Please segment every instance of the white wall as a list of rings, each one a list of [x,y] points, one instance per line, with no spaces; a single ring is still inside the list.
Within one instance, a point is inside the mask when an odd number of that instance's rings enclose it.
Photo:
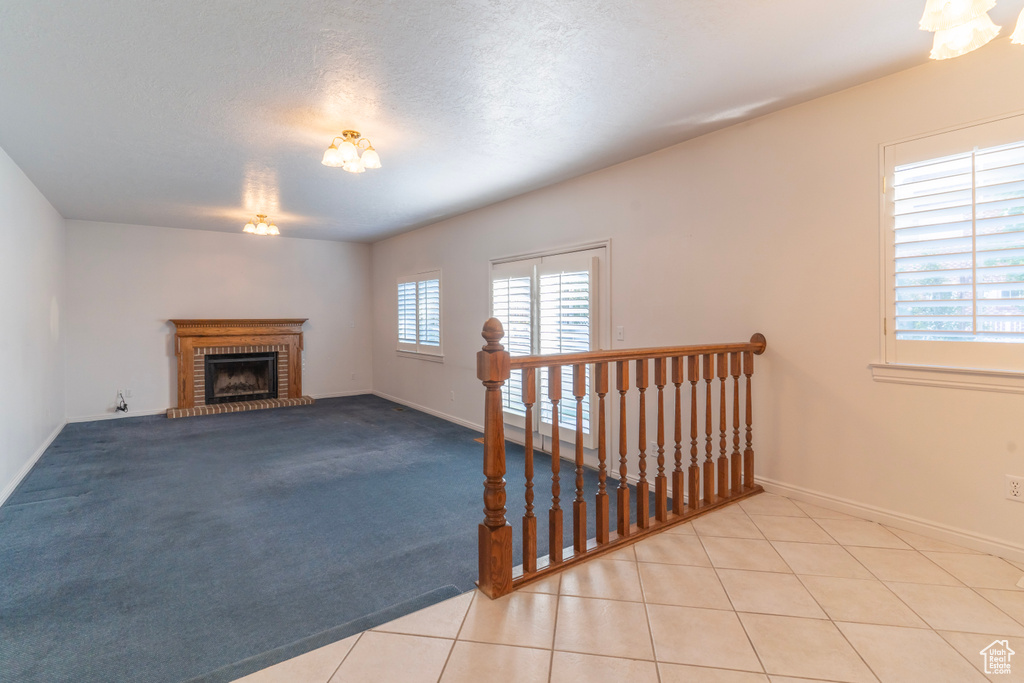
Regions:
[[[4,151],[0,149],[0,204],[3,208],[3,219],[0,223],[0,300],[0,358],[4,359],[4,389],[0,394],[0,504],[4,501],[24,474],[64,424],[65,414],[65,334],[61,326],[64,304],[65,227],[63,219]]]
[[[488,259],[607,238],[612,240],[612,323],[626,328],[625,347],[747,340],[755,330],[766,334],[769,346],[756,374],[755,434],[761,477],[855,505],[879,518],[921,523],[936,530],[994,539],[1010,554],[1024,556],[1024,505],[1003,499],[1003,474],[1024,474],[1024,396],[873,382],[867,364],[880,361],[879,144],[1024,108],[1024,90],[1000,85],[1024,82],[1023,52],[1004,39],[964,58],[926,65],[699,138],[642,158],[373,245],[374,390],[469,423],[482,423],[482,389],[475,377],[474,355],[482,343],[478,333],[487,314]],[[436,267],[443,268],[443,329],[446,358],[444,365],[395,357],[395,280],[398,275]]]
[[[70,420],[113,416],[117,388],[132,389],[128,415],[160,411],[176,405],[176,371],[171,318],[270,318],[305,317],[303,393],[316,397],[370,391],[370,250],[369,245],[285,238],[261,238],[248,235],[128,225],[68,221],[68,354],[67,411]]]

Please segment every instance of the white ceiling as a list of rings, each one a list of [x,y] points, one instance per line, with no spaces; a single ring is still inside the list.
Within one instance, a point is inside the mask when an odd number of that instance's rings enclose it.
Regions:
[[[144,0],[4,0],[0,5],[0,144],[66,218],[235,232],[254,213],[269,213],[286,236],[370,242],[647,153],[718,128],[927,61],[931,35],[916,28],[925,0],[840,2],[816,0],[450,0]],[[355,175],[319,164],[326,145],[345,127],[360,130],[379,151],[384,168]],[[997,7],[991,15],[1009,33],[1019,7]]]

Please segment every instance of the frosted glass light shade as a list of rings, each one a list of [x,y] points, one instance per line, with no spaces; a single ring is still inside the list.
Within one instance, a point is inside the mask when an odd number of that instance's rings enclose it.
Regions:
[[[244,232],[249,233],[255,233],[256,229],[254,223],[251,221],[245,225],[243,229]]]
[[[342,142],[338,145],[338,155],[343,164],[350,162],[358,158],[358,151],[354,144],[346,140]]]
[[[351,173],[362,173],[366,171],[365,167],[362,161],[357,157],[354,160],[347,162],[342,166],[343,170],[347,171]]]
[[[986,13],[961,26],[946,30],[939,30],[935,32],[933,47],[930,55],[931,59],[940,60],[954,58],[963,55],[981,47],[991,41],[999,32],[1001,27],[994,24]]]
[[[933,32],[953,29],[966,24],[985,14],[996,5],[996,0],[927,0],[925,10],[919,25],[922,30]]]
[[[370,169],[377,169],[381,168],[381,164],[379,155],[371,145],[362,155],[361,160],[364,167]]]
[[[322,161],[323,165],[331,167],[340,167],[343,163],[340,157],[338,147],[333,144],[325,151]]]
[[[1020,15],[1014,32],[1011,36],[1011,42],[1024,45],[1024,11],[1022,11]]]
[[[268,228],[268,234],[271,235],[279,235],[280,231],[279,230],[275,224],[271,223]]]

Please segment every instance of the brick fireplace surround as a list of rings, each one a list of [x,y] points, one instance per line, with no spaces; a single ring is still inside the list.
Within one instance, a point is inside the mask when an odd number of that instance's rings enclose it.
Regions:
[[[286,406],[313,404],[314,399],[302,395],[301,356],[303,345],[302,324],[308,319],[176,319],[169,321],[176,326],[175,351],[177,358],[177,371],[178,407],[167,410],[167,418],[173,418],[243,411]],[[205,358],[207,354],[254,353],[277,352],[278,398],[205,405]]]

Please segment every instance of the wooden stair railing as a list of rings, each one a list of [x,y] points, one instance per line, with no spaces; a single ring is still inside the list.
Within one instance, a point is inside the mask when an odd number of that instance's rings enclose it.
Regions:
[[[764,490],[754,481],[754,452],[752,444],[752,392],[753,356],[763,354],[767,341],[759,332],[743,343],[622,350],[511,358],[500,342],[504,335],[501,323],[493,317],[485,323],[482,334],[487,343],[477,355],[477,373],[485,387],[484,458],[484,521],[479,527],[479,588],[492,599],[582,560],[604,554],[646,536]],[[522,519],[523,549],[521,572],[514,573],[512,527],[506,522],[505,449],[502,387],[513,369],[523,370],[521,399],[526,411],[525,454],[525,512]],[[551,506],[548,512],[548,547],[546,557],[538,557],[537,518],[535,507],[533,413],[536,402],[536,368],[549,368],[546,400],[551,404]],[[573,367],[570,395],[576,406],[571,546],[564,548],[560,474],[559,405],[563,400],[562,371],[564,366]],[[598,488],[594,502],[596,538],[587,539],[587,501],[584,496],[584,431],[580,417],[587,392],[587,365],[593,365],[592,379],[597,399]],[[616,530],[609,529],[606,397],[612,387],[613,365],[619,416],[618,472]],[[635,371],[634,383],[639,393],[639,409],[636,422],[638,478],[632,491],[628,482],[629,462],[627,407],[631,361]],[[654,511],[651,515],[648,474],[647,396],[653,366],[657,421],[654,485]],[[675,390],[673,470],[666,475],[664,390],[670,383]],[[682,401],[685,383],[690,383],[690,461],[684,471]],[[698,382],[704,380],[704,462],[698,462]],[[740,375],[745,376],[745,449],[741,452]],[[732,379],[732,450],[728,450],[728,378]],[[719,380],[717,461],[714,452],[715,425],[714,380]]]

